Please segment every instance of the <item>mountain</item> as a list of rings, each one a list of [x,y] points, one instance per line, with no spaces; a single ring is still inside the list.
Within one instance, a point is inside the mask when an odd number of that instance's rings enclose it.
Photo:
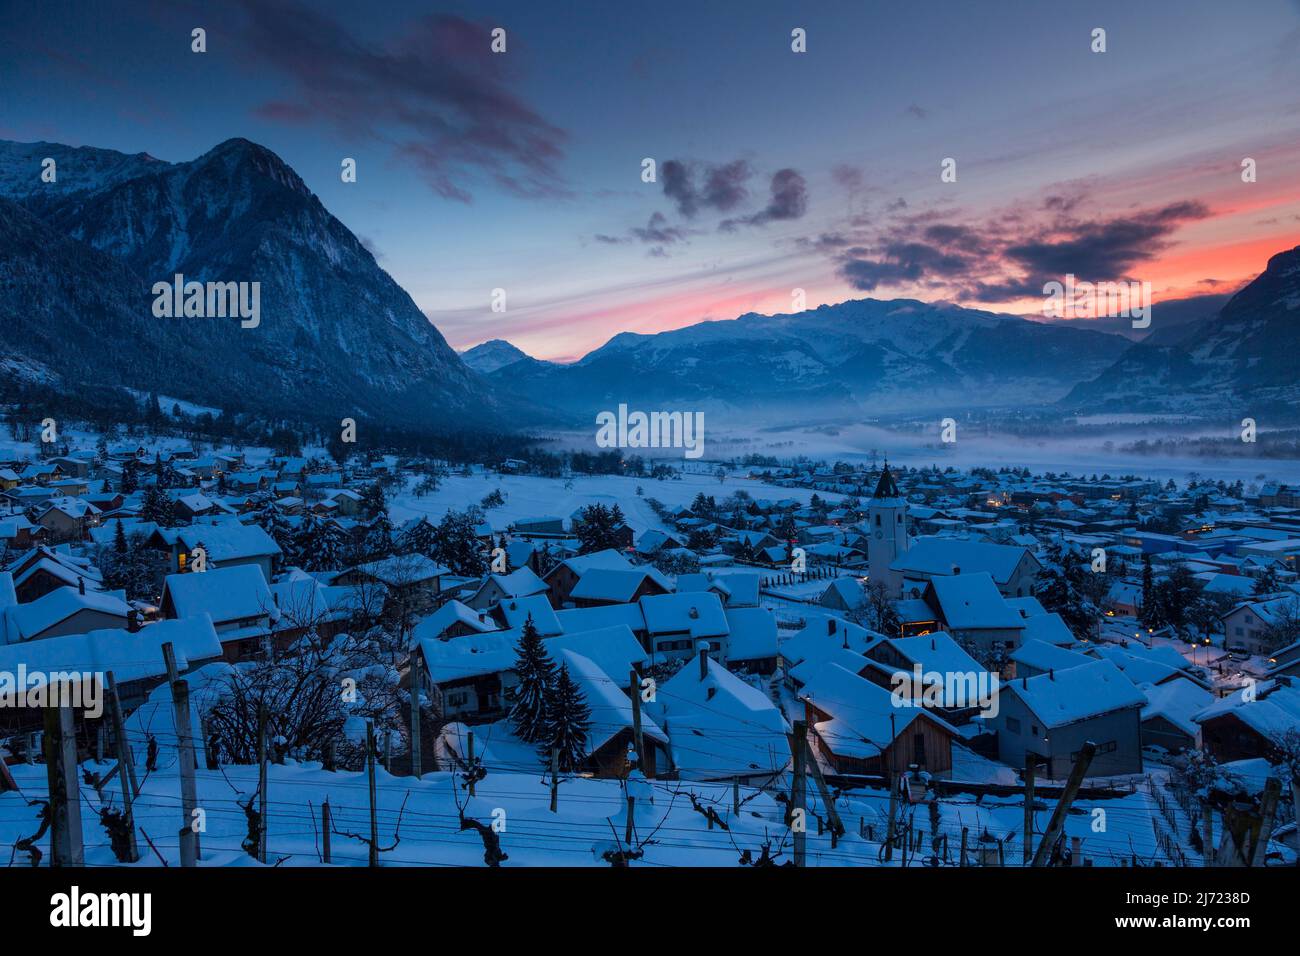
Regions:
[[[746,314],[734,320],[712,321],[651,335],[622,332],[572,365],[517,362],[487,374],[499,388],[546,402],[555,414],[583,423],[623,402],[638,410],[711,409],[732,421],[827,420],[877,414],[963,410],[972,406],[1039,404],[1059,400],[1074,384],[1111,366],[1129,344],[1123,338],[1089,329],[1069,328],[940,303],[862,299],[789,315]]]
[[[23,373],[73,387],[82,382],[149,389],[204,404],[312,417],[380,418],[387,424],[435,427],[449,420],[471,424],[491,417],[499,404],[414,303],[348,229],[327,211],[292,169],[270,150],[243,139],[231,139],[191,162],[175,164],[144,157],[42,144],[0,143],[0,168],[12,174],[0,212],[6,224],[0,238],[0,344]],[[154,318],[152,285],[178,274],[187,281],[260,282],[260,326],[243,329],[236,318]],[[57,183],[39,183],[39,162],[47,154],[59,162]]]
[[[473,370],[482,374],[489,374],[523,360],[536,361],[512,344],[502,339],[493,339],[459,353],[463,362]]]
[[[1133,329],[1133,319],[1125,316],[1105,316],[1083,319],[1048,319],[1050,324],[1116,333],[1134,341],[1141,341],[1149,345],[1174,345],[1197,324],[1217,314],[1230,298],[1229,294],[1215,293],[1174,300],[1156,302],[1152,310],[1153,320],[1150,329]]]
[[[1285,414],[1294,421],[1300,404],[1300,385],[1297,381],[1297,357],[1300,353],[1300,245],[1270,258],[1264,271],[1229,299],[1218,313],[1193,324],[1171,344],[1139,344],[1126,351],[1112,367],[1075,387],[1063,401],[1068,407],[1123,408],[1135,411],[1192,411],[1210,409],[1229,415]]]

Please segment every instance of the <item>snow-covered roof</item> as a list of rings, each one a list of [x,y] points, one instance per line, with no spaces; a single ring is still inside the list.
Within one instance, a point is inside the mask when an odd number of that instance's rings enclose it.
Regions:
[[[430,681],[435,685],[513,669],[516,660],[519,631],[510,630],[465,635],[448,640],[421,638],[417,642],[422,652]]]
[[[729,628],[727,651],[727,661],[746,661],[773,658],[778,654],[778,632],[775,616],[766,609],[758,607],[726,607],[724,612]]]
[[[1263,736],[1269,738],[1300,726],[1300,690],[1287,677],[1257,682],[1253,687],[1235,692],[1214,702],[1204,710],[1194,716],[1194,720],[1199,724],[1230,713]]]
[[[573,633],[618,625],[624,625],[637,632],[645,631],[646,624],[642,606],[638,604],[617,604],[574,609],[563,609],[556,611],[556,617],[565,633]]]
[[[184,670],[196,662],[221,657],[222,649],[210,618],[203,616],[163,621],[145,626],[135,632],[117,628],[103,629],[0,647],[0,671],[14,673],[21,663],[30,671],[87,671],[103,674],[113,670],[115,679],[120,682],[159,676],[167,673],[161,646],[167,642],[173,645],[178,669]]]
[[[652,595],[641,598],[640,604],[645,617],[647,631],[651,634],[687,633],[693,638],[724,636],[729,633],[729,626],[721,603],[717,595],[711,592]]]
[[[828,662],[809,673],[799,695],[817,709],[830,715],[829,719],[815,724],[814,728],[825,744],[837,755],[862,759],[878,756],[915,720],[924,718],[928,712],[919,707],[899,706],[890,691],[845,669],[837,663]],[[955,735],[957,731],[945,722],[930,715],[934,722]]]
[[[649,657],[630,629],[622,625],[548,638],[543,646],[554,660],[562,650],[571,650],[592,660],[621,688],[630,687],[632,667],[649,663]]]
[[[509,597],[502,600],[497,609],[505,619],[508,628],[522,628],[526,620],[530,618],[541,637],[549,637],[561,634],[563,630],[554,610],[544,594],[535,594],[530,596]]]
[[[450,573],[448,569],[438,564],[425,555],[414,553],[393,556],[359,565],[352,569],[391,587],[400,587],[434,579]]]
[[[562,649],[554,657],[556,664],[566,666],[571,677],[585,697],[590,713],[587,734],[587,751],[592,754],[622,730],[632,727],[634,722],[631,700],[619,687],[618,683],[590,658],[573,650]],[[644,713],[641,720],[643,736],[668,744],[668,738],[656,722]]]
[[[207,613],[217,625],[267,615],[274,619],[278,618],[273,597],[260,567],[254,563],[211,569],[207,571],[173,574],[167,576],[164,584],[164,607],[170,602],[175,617],[181,618]]]
[[[1029,551],[1022,547],[951,538],[921,537],[912,542],[908,550],[893,561],[890,566],[893,570],[937,576],[953,575],[955,566],[964,574],[987,572],[997,583],[1006,584]]]
[[[646,707],[668,729],[674,766],[684,780],[727,779],[742,773],[782,773],[791,759],[788,737],[789,725],[769,697],[709,658],[707,674],[702,680],[698,666],[689,664],[658,688],[655,703]]]
[[[30,640],[50,628],[82,611],[91,611],[120,618],[125,628],[131,609],[126,602],[124,593],[87,590],[82,594],[78,588],[65,586],[54,589],[36,600],[20,604],[16,603],[4,608],[0,621],[0,638],[6,643],[15,643]]]
[[[446,602],[434,612],[417,623],[413,630],[413,637],[417,641],[427,638],[438,638],[449,628],[458,622],[480,633],[485,633],[498,630],[496,623],[490,619],[483,619],[478,612],[457,600],[453,599]]]
[[[1009,655],[1010,660],[1040,671],[1055,670],[1059,671],[1086,664],[1092,659],[1083,654],[1068,650],[1053,643],[1037,639],[1026,639],[1024,643]]]
[[[274,541],[258,524],[243,524],[236,520],[222,519],[220,523],[201,523],[177,529],[177,540],[189,551],[202,544],[207,554],[208,560],[212,563],[278,555],[281,551]]]
[[[1109,660],[1098,660],[1075,667],[1022,680],[1018,679],[1001,685],[1003,690],[1015,694],[1037,715],[1045,727],[1056,728],[1124,708],[1145,706],[1147,697]]]
[[[1189,681],[1179,680],[1160,684],[1143,684],[1140,688],[1147,697],[1147,705],[1142,709],[1141,719],[1145,721],[1161,716],[1192,737],[1197,735],[1199,728],[1193,718],[1200,713],[1214,701],[1213,693]]]
[[[945,632],[935,632],[928,634],[909,637],[888,639],[885,643],[914,664],[920,664],[924,672],[935,672],[956,674],[976,673],[986,670],[964,650]]]
[[[1009,606],[999,591],[993,577],[985,571],[932,578],[930,584],[948,627],[957,630],[980,629],[1019,629],[1024,627],[1024,620],[1016,609]]]
[[[584,571],[570,593],[570,597],[576,600],[596,600],[617,603],[626,603],[630,601],[647,578],[654,579],[647,568],[614,569],[597,567]]]

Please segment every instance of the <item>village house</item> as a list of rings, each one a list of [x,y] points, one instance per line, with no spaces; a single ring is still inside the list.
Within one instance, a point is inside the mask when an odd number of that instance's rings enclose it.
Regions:
[[[817,749],[836,773],[882,775],[905,772],[914,766],[934,776],[947,776],[952,770],[952,744],[961,737],[956,728],[935,714],[920,707],[898,705],[892,693],[830,660],[808,673],[799,695],[805,704],[806,716]]]
[[[1009,653],[1021,644],[1025,621],[1016,609],[1010,607],[987,571],[948,576],[937,576],[927,581],[921,599],[934,613],[941,628],[950,634],[954,640],[988,653]]]
[[[98,508],[79,498],[71,497],[51,498],[38,512],[35,523],[44,528],[50,541],[57,543],[62,542],[78,542],[86,539],[90,528],[98,525],[101,512]]]
[[[936,578],[984,572],[990,576],[1001,594],[1006,597],[1021,597],[1031,594],[1036,577],[1042,566],[1038,559],[1023,547],[952,538],[930,537],[915,539],[907,550],[890,563],[891,571],[902,576],[904,596],[920,597],[926,583]]]
[[[575,607],[587,607],[600,605],[633,603],[648,595],[667,594],[671,589],[669,584],[655,569],[648,567],[631,568],[627,570],[595,567],[585,571],[571,590],[569,596]]]
[[[54,547],[43,545],[39,545],[8,565],[18,602],[30,602],[61,587],[90,590],[102,590],[102,575],[89,559],[72,555],[66,545]]]
[[[1300,595],[1288,595],[1265,600],[1250,600],[1237,605],[1221,618],[1228,648],[1242,647],[1251,655],[1263,655],[1272,650],[1271,629],[1287,619],[1300,620]]]
[[[639,602],[646,624],[646,648],[654,665],[669,660],[694,658],[701,643],[707,643],[710,654],[719,660],[725,660],[728,652],[729,625],[721,603],[713,592],[653,595],[642,598]]]
[[[1300,689],[1290,677],[1283,676],[1262,681],[1217,700],[1193,718],[1200,727],[1204,747],[1221,763],[1249,758],[1273,755],[1277,747],[1277,737],[1300,726]]]
[[[631,570],[633,566],[624,555],[613,549],[606,549],[601,551],[565,559],[556,564],[542,579],[549,589],[551,602],[556,609],[564,608],[570,601],[570,595],[582,575],[593,569],[616,570]]]
[[[267,652],[272,630],[280,616],[273,596],[259,565],[239,564],[200,573],[178,573],[165,577],[161,608],[163,616],[171,620],[207,614],[211,619],[222,645],[224,659],[232,663],[257,657]]]
[[[282,553],[275,541],[257,524],[244,524],[233,518],[221,518],[212,523],[200,523],[176,529],[170,542],[171,566],[177,573],[188,572],[192,568],[195,549],[202,547],[206,555],[206,566],[209,570],[240,565],[253,565],[259,568],[264,580],[270,580],[275,565]]]
[[[998,759],[1015,767],[1023,767],[1027,755],[1033,755],[1051,779],[1066,779],[1084,743],[1091,740],[1097,747],[1088,775],[1093,776],[1142,772],[1141,712],[1148,702],[1145,695],[1108,660],[1098,660],[1059,672],[1053,670],[1032,678],[1020,678],[1001,685],[997,714],[989,720],[998,737]]]
[[[476,610],[488,610],[508,598],[519,598],[548,593],[548,587],[529,567],[520,567],[506,574],[488,574],[479,586],[465,601],[468,606]]]
[[[126,629],[134,612],[126,602],[123,591],[109,592],[70,587],[59,587],[30,602],[11,605],[0,610],[0,643],[19,643],[102,629]]]
[[[645,708],[668,737],[671,766],[683,780],[740,782],[743,786],[767,786],[788,769],[791,759],[788,741],[790,725],[768,697],[701,652],[698,666],[687,664],[659,688],[655,702]]]

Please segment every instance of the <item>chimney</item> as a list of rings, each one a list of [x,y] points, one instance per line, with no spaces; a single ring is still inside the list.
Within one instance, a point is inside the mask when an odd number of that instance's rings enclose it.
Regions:
[[[834,635],[836,631],[836,620],[833,618],[828,618],[827,622],[828,628],[827,635]]]
[[[127,627],[128,633],[134,633],[140,631],[139,612],[137,608],[131,608],[127,616]]]
[[[936,641],[934,637],[932,637],[931,644],[931,651],[936,650]]]
[[[962,569],[957,565],[952,565],[952,571],[953,575],[960,575]]]
[[[697,607],[692,606],[689,611],[688,616],[692,619],[699,619],[699,612]]]
[[[1049,680],[1054,681],[1054,668],[1049,668],[1048,676],[1049,674]]]
[[[1023,689],[1027,689],[1027,675],[1023,677],[1022,678],[1022,687]]]
[[[707,642],[701,642],[699,648],[698,654],[700,670],[700,680],[702,681],[706,679],[708,675],[708,646]]]

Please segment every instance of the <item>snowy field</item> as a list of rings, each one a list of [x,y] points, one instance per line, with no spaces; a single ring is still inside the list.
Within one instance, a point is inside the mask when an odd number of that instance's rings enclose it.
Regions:
[[[550,516],[568,519],[577,509],[591,504],[620,505],[629,526],[638,533],[651,528],[667,530],[647,501],[653,497],[671,509],[689,505],[700,492],[719,501],[742,489],[755,499],[794,499],[806,504],[814,494],[811,490],[786,488],[734,475],[722,483],[710,474],[687,473],[678,480],[659,480],[618,476],[579,476],[569,479],[477,473],[471,477],[451,476],[443,479],[439,490],[419,499],[409,492],[417,479],[410,479],[404,492],[390,497],[390,515],[396,524],[424,515],[435,522],[450,509],[460,510],[477,503],[496,488],[507,499],[504,505],[485,512],[488,520],[496,532],[521,519]],[[821,493],[819,497],[832,503],[843,499],[842,495]],[[639,485],[644,495],[635,494]]]

